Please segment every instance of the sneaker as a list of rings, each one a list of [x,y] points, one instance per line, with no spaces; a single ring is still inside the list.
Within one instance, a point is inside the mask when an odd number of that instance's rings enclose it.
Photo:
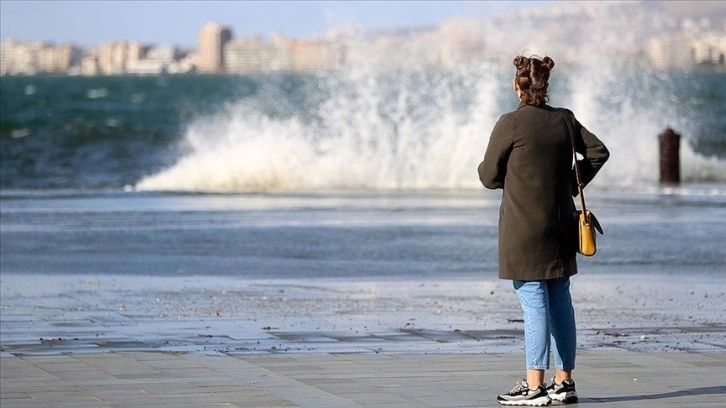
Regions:
[[[547,393],[552,400],[554,400],[566,403],[574,403],[578,402],[578,398],[575,387],[575,382],[571,379],[565,380],[560,384],[555,383],[555,377],[552,377],[551,382],[546,388]]]
[[[497,398],[497,402],[502,405],[513,406],[546,406],[551,404],[551,399],[544,385],[540,385],[537,389],[533,390],[529,388],[526,379],[522,381],[518,381],[514,388],[510,392],[501,394]]]

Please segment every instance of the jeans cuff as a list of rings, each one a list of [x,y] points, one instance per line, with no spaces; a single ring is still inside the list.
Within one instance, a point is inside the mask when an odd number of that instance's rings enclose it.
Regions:
[[[555,368],[564,371],[571,371],[575,369],[575,368],[573,365],[572,367],[558,366],[556,364]]]
[[[532,365],[534,366],[527,365],[526,368],[528,370],[545,370],[549,369],[549,365],[544,366],[542,365]]]

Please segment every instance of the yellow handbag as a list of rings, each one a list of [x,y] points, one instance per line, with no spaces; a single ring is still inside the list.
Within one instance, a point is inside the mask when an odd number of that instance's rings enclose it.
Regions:
[[[586,208],[583,189],[576,153],[574,131],[571,123],[566,114],[561,110],[560,112],[565,119],[570,135],[574,160],[574,167],[581,206],[581,210],[574,213],[578,231],[578,243],[577,252],[585,256],[592,256],[597,252],[596,239],[596,231],[603,235],[602,228],[594,214]]]
[[[585,256],[593,256],[596,252],[596,236],[595,232],[596,230],[602,235],[602,229],[596,217],[589,210],[585,210],[585,214],[581,211],[576,211],[578,230],[578,252]]]

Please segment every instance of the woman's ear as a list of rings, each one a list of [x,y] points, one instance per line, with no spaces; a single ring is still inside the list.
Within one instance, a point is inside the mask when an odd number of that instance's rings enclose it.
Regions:
[[[518,90],[517,80],[515,77],[512,82],[513,87],[513,91],[516,93]]]

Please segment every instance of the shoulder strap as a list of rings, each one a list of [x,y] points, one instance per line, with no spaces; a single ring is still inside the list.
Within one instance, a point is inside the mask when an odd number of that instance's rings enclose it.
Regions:
[[[576,154],[576,141],[573,126],[564,109],[558,109],[562,115],[568,128],[570,136],[573,155],[574,161],[574,166],[579,197],[580,197],[581,207],[583,214],[586,214],[586,209],[583,189],[583,185],[581,179],[578,162]]]

